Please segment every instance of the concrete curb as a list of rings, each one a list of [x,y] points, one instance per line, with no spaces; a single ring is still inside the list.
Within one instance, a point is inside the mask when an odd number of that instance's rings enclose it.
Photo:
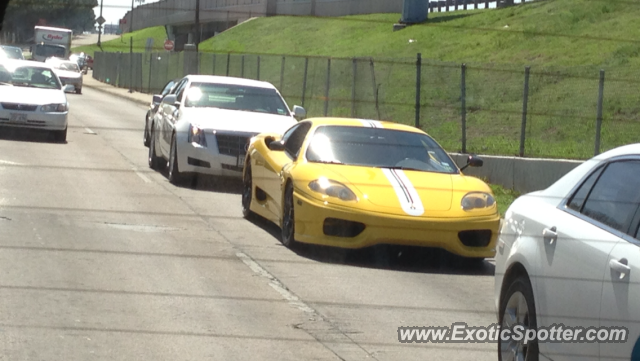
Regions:
[[[138,104],[148,106],[150,102],[151,101],[146,102],[126,95],[118,92],[107,90],[110,88],[105,88],[101,86],[98,86],[90,84],[85,82],[82,86],[97,90],[101,92],[109,94],[120,98],[126,100],[131,101]],[[105,85],[106,86],[112,87],[111,85],[104,83],[100,83]]]

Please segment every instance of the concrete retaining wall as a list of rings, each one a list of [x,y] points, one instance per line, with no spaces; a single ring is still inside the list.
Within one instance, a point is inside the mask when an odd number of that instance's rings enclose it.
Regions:
[[[465,169],[464,173],[470,175],[486,179],[490,183],[495,184],[524,193],[545,189],[573,169],[582,163],[582,161],[555,159],[524,158],[497,156],[480,156],[484,161],[483,167],[475,168],[470,167]],[[451,155],[459,166],[465,165],[468,155],[455,153],[451,153]]]
[[[377,13],[398,13],[402,12],[403,0],[351,0],[347,1],[341,0],[278,0],[276,14],[279,15],[314,16],[333,17],[351,15],[357,15]],[[315,6],[312,7],[313,2]]]

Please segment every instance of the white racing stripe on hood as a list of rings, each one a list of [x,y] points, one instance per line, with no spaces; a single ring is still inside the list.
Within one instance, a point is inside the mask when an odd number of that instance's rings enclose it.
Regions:
[[[364,127],[377,128],[383,128],[383,126],[381,122],[373,120],[360,120]]]
[[[392,185],[404,212],[412,216],[421,216],[424,212],[424,207],[418,193],[413,185],[406,175],[403,170],[392,169],[386,168],[382,168],[382,171]]]

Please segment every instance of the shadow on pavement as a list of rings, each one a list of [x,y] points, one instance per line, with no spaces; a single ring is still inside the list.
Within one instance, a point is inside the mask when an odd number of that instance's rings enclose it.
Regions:
[[[219,177],[199,174],[194,174],[190,181],[179,185],[181,187],[198,191],[213,192],[219,193],[242,194],[242,183],[240,179]],[[168,178],[168,168],[162,171],[163,175]]]
[[[0,127],[0,140],[26,142],[49,143],[63,145],[68,142],[57,142],[55,141],[52,133],[39,129],[12,128],[10,127]]]
[[[468,260],[440,249],[432,248],[386,245],[382,245],[356,250],[351,250],[332,247],[303,244],[297,244],[293,251],[300,256],[312,260],[325,263],[367,268],[407,272],[444,274],[467,275],[494,276],[495,266],[487,261]],[[266,231],[279,242],[281,238],[281,231],[278,226],[259,216],[253,214],[249,221]]]

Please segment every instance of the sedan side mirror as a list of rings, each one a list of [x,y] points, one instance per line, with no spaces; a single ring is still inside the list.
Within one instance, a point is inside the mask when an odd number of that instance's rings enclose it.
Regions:
[[[70,84],[66,84],[65,86],[64,84],[63,91],[66,92],[73,92],[75,89],[74,85]]]
[[[152,103],[154,104],[158,104],[162,102],[162,95],[153,95]]]
[[[284,141],[281,140],[277,141],[276,142],[275,140],[269,143],[268,144],[268,148],[273,151],[284,151],[285,147]]]
[[[301,120],[306,118],[306,111],[303,107],[295,105],[294,104],[293,110],[294,118],[298,119],[296,120]]]
[[[162,103],[166,105],[176,106],[175,105],[175,104],[177,101],[176,95],[174,94],[168,94],[162,99]]]
[[[467,164],[460,169],[463,170],[467,168],[468,167],[482,167],[483,165],[483,160],[475,155],[469,155],[467,159]]]

